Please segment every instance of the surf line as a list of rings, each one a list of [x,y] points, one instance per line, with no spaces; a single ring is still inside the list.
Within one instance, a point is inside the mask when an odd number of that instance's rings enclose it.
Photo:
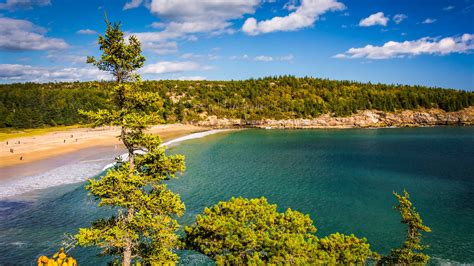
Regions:
[[[161,144],[160,146],[169,146],[173,144],[175,144],[188,140],[202,138],[206,136],[223,132],[230,131],[233,129],[213,129],[215,130],[211,130],[200,132],[194,133],[181,137],[171,140]],[[116,165],[117,162],[123,162],[128,161],[128,153],[124,153],[124,154],[117,156],[116,162],[111,163],[105,166],[102,170],[103,171],[104,171]],[[142,155],[146,153],[146,151],[141,150],[137,150],[133,153],[135,154]]]

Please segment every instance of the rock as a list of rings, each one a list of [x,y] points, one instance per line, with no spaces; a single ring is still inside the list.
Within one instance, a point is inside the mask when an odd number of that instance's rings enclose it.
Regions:
[[[335,117],[330,114],[324,114],[318,117],[311,119],[286,119],[280,120],[268,119],[252,121],[247,121],[240,119],[217,118],[216,116],[212,116],[202,117],[205,119],[195,123],[196,125],[217,128],[247,127],[260,128],[286,128],[290,129],[311,128],[355,128],[378,127],[388,127],[392,126],[403,127],[430,126],[439,125],[474,125],[474,107],[470,107],[456,112],[446,112],[440,109],[403,110],[398,112],[388,113],[376,110],[367,110],[361,111],[348,117]]]

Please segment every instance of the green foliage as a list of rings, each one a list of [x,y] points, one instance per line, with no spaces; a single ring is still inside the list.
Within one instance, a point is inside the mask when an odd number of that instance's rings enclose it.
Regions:
[[[394,194],[400,204],[395,207],[400,213],[402,218],[401,222],[407,225],[407,234],[405,242],[401,248],[392,249],[390,255],[383,258],[383,263],[396,264],[426,264],[430,258],[428,255],[418,252],[427,248],[421,244],[422,236],[422,232],[431,232],[430,228],[424,225],[419,213],[416,210],[409,198],[408,192],[404,190],[404,195],[402,196],[394,192]]]
[[[376,261],[380,260],[380,255],[370,250],[370,246],[365,238],[360,239],[356,237],[352,234],[348,236],[339,233],[335,233],[320,239],[319,242],[318,249],[328,254],[328,256],[331,260],[330,263],[346,264],[364,264],[367,259],[369,258]]]
[[[146,81],[141,84],[142,92],[159,94],[162,106],[155,112],[158,117],[167,123],[198,121],[203,116],[215,115],[220,118],[234,118],[248,120],[301,118],[313,118],[326,113],[333,113],[337,116],[347,116],[359,110],[374,109],[384,111],[391,111],[424,108],[439,108],[446,111],[456,111],[474,105],[474,92],[470,92],[417,86],[391,85],[338,81],[310,78],[297,78],[288,76],[239,81]],[[110,82],[74,82],[76,83],[20,84],[0,84],[0,127],[27,128],[92,122],[86,118],[78,115],[77,110],[95,111],[99,109],[111,110],[114,106],[107,96],[115,89],[115,84]],[[136,63],[123,68],[130,69],[140,65]],[[109,62],[106,57],[99,62]],[[136,57],[133,61],[141,61]]]
[[[346,236],[339,234],[332,235],[320,240],[313,234],[316,230],[309,216],[289,209],[284,213],[277,212],[276,205],[270,205],[265,198],[255,199],[232,198],[229,202],[221,202],[210,208],[206,208],[203,215],[197,215],[195,224],[185,228],[186,234],[185,241],[188,247],[201,252],[213,258],[219,265],[266,264],[289,264],[298,265],[302,264],[343,263],[363,263],[369,258],[378,258],[377,254],[371,251],[365,239],[359,239],[352,235]]]
[[[170,178],[174,178],[177,172],[185,171],[184,157],[180,155],[168,156],[158,136],[145,134],[144,131],[150,124],[160,122],[157,111],[162,105],[158,93],[143,90],[138,77],[132,71],[144,64],[139,41],[133,36],[129,38],[129,44],[125,43],[118,23],[111,26],[108,22],[105,37],[99,37],[100,48],[104,51],[100,61],[89,60],[102,70],[109,71],[117,78],[117,82],[108,94],[110,107],[93,111],[79,111],[84,115],[96,126],[107,125],[121,126],[120,138],[128,151],[128,162],[117,161],[118,166],[108,171],[104,176],[97,179],[90,179],[86,188],[101,206],[108,206],[117,210],[116,215],[111,218],[96,220],[90,228],[81,228],[76,236],[78,244],[84,246],[99,246],[104,254],[110,254],[122,258],[122,265],[130,265],[132,260],[149,264],[158,263],[175,263],[179,257],[172,251],[180,246],[178,237],[175,233],[179,226],[174,217],[182,215],[185,208],[178,195],[168,190],[162,181]],[[137,153],[138,149],[147,153]]]
[[[88,57],[86,61],[98,67],[98,69],[111,73],[116,79],[117,83],[133,80],[137,77],[133,71],[142,67],[144,63],[145,59],[141,54],[141,45],[138,39],[133,35],[128,38],[128,44],[124,38],[124,34],[120,28],[122,23],[116,23],[112,24],[107,21],[106,20],[107,28],[105,36],[99,36],[98,41],[100,48],[103,52],[99,60],[97,60],[93,57]]]

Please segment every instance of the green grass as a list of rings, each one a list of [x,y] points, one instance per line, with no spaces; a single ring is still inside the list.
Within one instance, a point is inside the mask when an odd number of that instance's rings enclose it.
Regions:
[[[27,137],[46,134],[47,133],[58,131],[64,131],[81,127],[80,125],[74,125],[70,126],[64,126],[48,127],[44,128],[26,129],[16,129],[4,128],[0,128],[0,141],[3,141],[16,138]]]

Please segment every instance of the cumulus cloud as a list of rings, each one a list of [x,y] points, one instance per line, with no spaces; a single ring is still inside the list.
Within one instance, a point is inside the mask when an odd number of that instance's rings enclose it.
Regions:
[[[153,43],[160,43],[178,40],[182,40],[193,41],[197,39],[196,34],[204,34],[215,35],[235,32],[232,28],[232,20],[240,18],[246,14],[253,14],[263,0],[220,0],[206,1],[184,0],[150,0],[145,6],[149,9],[151,13],[160,18],[161,22],[156,22],[151,25],[153,28],[162,29],[159,31],[141,32],[133,33],[144,43],[148,43],[148,47],[144,46],[145,50],[153,46]],[[127,9],[140,5],[141,1],[133,1],[128,3]]]
[[[431,24],[437,21],[437,19],[427,18],[421,23],[424,24]]]
[[[210,69],[210,67],[191,61],[163,61],[156,63],[147,65],[138,71],[143,74],[158,74],[173,73],[193,71],[201,71]]]
[[[378,12],[373,14],[368,17],[363,19],[359,22],[359,26],[364,27],[368,27],[377,25],[386,26],[389,20],[389,18],[385,17],[384,13],[382,12]]]
[[[0,10],[6,10],[25,9],[30,9],[34,7],[35,6],[46,6],[51,4],[50,0],[6,0],[6,2],[4,3],[0,3]]]
[[[141,3],[144,1],[140,0],[132,0],[129,2],[127,2],[123,8],[123,10],[131,9],[136,8],[141,5]]]
[[[53,50],[64,49],[68,47],[67,43],[63,40],[58,38],[50,38],[45,36],[46,31],[45,29],[26,20],[13,19],[4,17],[0,17],[0,50]]]
[[[28,65],[12,64],[0,64],[0,80],[8,82],[18,82],[25,81],[42,82],[63,81],[106,80],[110,79],[110,75],[104,72],[94,68],[77,68],[73,67],[65,68],[54,68],[40,67]]]
[[[74,65],[86,65],[87,60],[87,56],[75,54],[66,53],[62,52],[50,52],[46,55],[46,59],[50,60],[52,62],[66,63],[70,63]]]
[[[288,9],[295,11],[284,17],[277,16],[270,19],[258,22],[255,18],[248,18],[242,27],[242,31],[250,35],[256,35],[264,33],[268,33],[278,31],[293,31],[312,26],[319,17],[321,15],[329,11],[343,10],[345,6],[336,0],[301,0],[301,5],[297,7],[289,5]]]
[[[147,50],[160,55],[176,53],[178,50],[178,46],[176,42],[168,42],[158,41],[159,42],[148,41],[142,42],[142,47]]]
[[[79,29],[76,33],[78,34],[89,35],[95,35],[98,33],[94,30],[88,29],[82,29],[80,31]]]
[[[397,24],[399,24],[404,20],[408,17],[404,14],[397,14],[393,17],[393,21]]]
[[[344,53],[335,55],[334,58],[353,58],[384,59],[405,57],[410,56],[415,56],[424,54],[435,55],[445,55],[453,53],[467,53],[474,50],[474,34],[470,34],[466,33],[461,36],[449,37],[438,39],[426,37],[418,40],[401,42],[391,41],[387,42],[382,46],[367,45],[361,48],[351,48]]]

